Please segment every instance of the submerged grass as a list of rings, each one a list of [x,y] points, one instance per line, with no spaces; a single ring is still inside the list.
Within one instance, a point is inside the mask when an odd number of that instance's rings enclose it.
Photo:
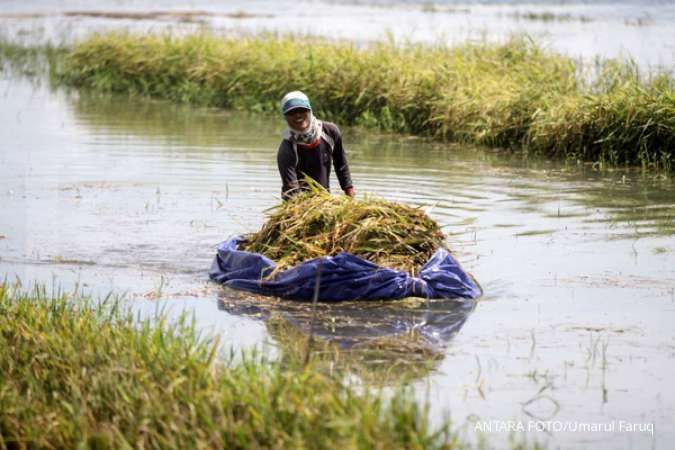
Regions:
[[[602,64],[591,82],[584,68],[571,59],[543,49],[526,39],[516,39],[503,45],[467,44],[459,47],[382,44],[359,47],[353,44],[287,37],[253,37],[225,38],[204,34],[181,37],[114,33],[92,36],[78,43],[68,58],[61,79],[77,86],[167,98],[175,101],[242,109],[276,111],[278,99],[289,90],[301,89],[311,97],[319,116],[347,125],[363,125],[446,140],[520,149],[537,154],[565,156],[581,160],[601,161],[612,165],[633,164],[671,168],[675,145],[675,97],[672,77],[665,75],[643,79],[634,64],[612,61]]]
[[[40,46],[26,46],[12,42],[0,37],[0,73],[18,73],[30,77],[40,77],[47,73],[57,78],[56,74],[61,72],[61,66],[67,53],[66,49],[50,45]]]
[[[248,235],[242,249],[263,254],[277,263],[277,272],[313,258],[346,252],[360,256],[376,264],[416,274],[445,240],[438,224],[426,215],[423,210],[379,198],[367,197],[361,200],[342,195],[333,196],[315,183],[308,192],[302,192],[272,209],[268,220],[259,232]]]
[[[385,402],[381,394],[366,390],[358,393],[335,376],[328,376],[308,367],[291,369],[253,357],[217,363],[217,343],[201,339],[190,321],[184,319],[170,325],[162,318],[140,322],[113,302],[96,303],[84,298],[48,294],[40,287],[28,292],[3,282],[0,287],[0,448],[302,448],[464,448],[455,435],[449,432],[447,424],[435,430],[428,424],[426,408],[413,399],[409,391],[399,391]]]
[[[563,13],[557,13],[549,11],[535,12],[537,11],[517,11],[507,15],[517,20],[525,20],[549,22],[566,22],[570,21],[589,22],[593,22],[593,19],[587,16],[581,15],[576,16],[571,14]]]

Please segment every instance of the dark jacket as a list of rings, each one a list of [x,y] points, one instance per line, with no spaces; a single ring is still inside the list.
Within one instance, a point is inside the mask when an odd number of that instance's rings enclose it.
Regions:
[[[309,176],[328,190],[330,189],[329,183],[330,179],[331,165],[334,165],[341,188],[345,190],[353,186],[347,160],[346,152],[343,146],[341,132],[335,124],[328,122],[322,122],[323,131],[329,139],[322,137],[319,146],[314,148],[307,148],[301,145],[296,145],[297,151],[289,140],[284,139],[279,146],[277,157],[278,166],[282,181],[282,198],[286,199],[306,186],[304,179],[305,175]],[[330,139],[334,142],[331,150]]]

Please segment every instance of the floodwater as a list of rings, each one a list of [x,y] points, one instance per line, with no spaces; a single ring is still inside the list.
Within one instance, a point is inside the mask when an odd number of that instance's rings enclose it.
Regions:
[[[525,437],[565,448],[666,448],[674,438],[675,394],[670,377],[675,368],[675,184],[672,178],[621,171],[601,172],[590,166],[572,166],[485,150],[430,143],[419,139],[344,129],[356,190],[428,208],[450,235],[448,242],[465,268],[480,281],[486,293],[473,310],[440,309],[434,304],[369,305],[367,311],[352,307],[320,308],[318,336],[329,336],[337,318],[349,317],[350,335],[357,341],[370,335],[372,321],[394,317],[402,330],[435,320],[443,353],[432,369],[412,381],[420,397],[430,399],[434,418],[449,414],[473,441],[480,426],[488,442],[500,447],[523,426]],[[36,281],[103,295],[111,291],[122,293],[144,315],[166,307],[173,313],[188,310],[202,328],[221,335],[225,346],[277,350],[277,339],[265,320],[267,312],[208,282],[207,272],[218,243],[233,234],[254,231],[264,222],[264,211],[278,202],[280,186],[274,157],[283,126],[279,118],[181,106],[161,102],[66,92],[4,73],[0,82],[0,274],[28,285]],[[307,321],[283,304],[275,308],[306,332]],[[643,429],[627,430],[628,424],[643,424]],[[393,332],[379,326],[377,333]]]
[[[38,81],[0,71],[0,275],[27,285],[37,282],[101,296],[114,292],[123,295],[137,312],[149,316],[162,308],[175,315],[189,311],[202,329],[220,335],[224,346],[261,349],[274,355],[290,351],[272,317],[282,317],[302,335],[336,340],[344,348],[358,348],[373,338],[414,334],[433,347],[432,355],[408,350],[359,354],[364,364],[377,357],[369,379],[386,378],[405,370],[420,398],[430,400],[432,416],[440,420],[448,414],[471,442],[482,436],[494,447],[503,447],[513,435],[565,448],[668,448],[675,435],[675,393],[669,376],[675,369],[675,182],[671,177],[530,159],[494,151],[434,143],[414,138],[343,129],[357,192],[368,192],[413,205],[424,205],[449,234],[448,242],[465,268],[480,282],[486,294],[476,303],[407,301],[388,303],[320,305],[315,316],[305,304],[270,302],[224,289],[209,282],[207,272],[218,243],[231,235],[255,231],[263,224],[265,210],[280,201],[275,155],[283,127],[280,118],[174,105],[168,103],[54,90]],[[462,43],[467,40],[503,40],[515,33],[526,33],[545,46],[584,60],[629,55],[643,69],[672,71],[675,67],[675,1],[528,1],[461,1],[273,2],[164,1],[161,6],[142,0],[53,2],[5,0],[0,16],[0,35],[13,41],[68,43],[95,30],[120,29],[186,32],[206,29],[226,33],[272,31],[317,35],[335,39]]]
[[[144,0],[105,0],[94,3],[82,0],[64,2],[39,0],[4,0],[0,13],[0,35],[13,41],[67,43],[91,33],[114,29],[153,31],[168,31],[174,34],[207,30],[219,33],[231,34],[269,32],[319,36],[361,42],[392,39],[398,42],[412,42],[457,44],[469,41],[502,42],[515,35],[527,35],[544,47],[593,63],[596,58],[630,58],[644,71],[664,71],[672,73],[675,69],[675,0],[439,0],[431,2],[424,0],[308,1],[268,0],[215,2],[211,0],[165,0],[160,3]]]

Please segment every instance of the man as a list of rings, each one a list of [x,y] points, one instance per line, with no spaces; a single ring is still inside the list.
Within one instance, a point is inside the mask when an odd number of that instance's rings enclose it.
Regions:
[[[313,114],[308,97],[300,91],[294,91],[287,94],[281,101],[281,109],[289,128],[284,133],[284,137],[278,149],[277,160],[282,182],[282,198],[286,200],[306,187],[305,176],[309,176],[329,191],[329,184],[331,165],[335,167],[336,174],[342,189],[346,194],[353,197],[355,192],[352,182],[340,131],[335,124],[318,120]]]

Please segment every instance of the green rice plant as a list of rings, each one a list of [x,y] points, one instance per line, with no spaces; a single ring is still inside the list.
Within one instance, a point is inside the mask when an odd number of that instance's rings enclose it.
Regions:
[[[49,294],[41,287],[26,291],[4,281],[0,287],[0,449],[45,448],[91,448],[104,449],[137,448],[346,448],[388,449],[393,448],[466,448],[444,423],[436,430],[429,425],[426,407],[416,401],[408,390],[398,390],[386,400],[378,390],[361,389],[357,392],[336,375],[330,376],[309,366],[290,369],[251,354],[218,360],[218,342],[200,337],[193,322],[184,317],[172,323],[163,317],[140,321],[111,299],[99,303],[77,295]]]
[[[309,259],[346,252],[360,256],[382,266],[394,268],[416,274],[445,240],[439,225],[418,208],[413,208],[379,198],[367,197],[361,200],[342,195],[334,196],[309,178],[309,190],[295,195],[272,209],[267,221],[259,232],[248,235],[241,249],[266,255],[277,263],[277,268],[270,276]]]
[[[66,60],[61,79],[66,83],[111,91],[154,96],[182,102],[259,111],[277,111],[277,102],[288,90],[304,90],[312,100],[318,116],[347,125],[362,125],[445,140],[524,150],[532,153],[619,164],[641,164],[647,167],[670,166],[675,145],[673,78],[665,75],[650,81],[641,80],[631,64],[612,60],[602,66],[593,83],[586,80],[586,68],[570,58],[545,50],[524,37],[502,44],[465,44],[459,47],[412,45],[399,45],[389,42],[363,46],[347,43],[334,43],[308,38],[259,36],[224,38],[205,33],[183,37],[115,33],[91,36],[77,44]]]
[[[667,168],[671,167],[675,145],[675,92],[653,86],[644,86],[631,82],[625,82],[597,95],[560,97],[556,105],[540,113],[538,119],[529,130],[528,145],[533,149],[562,155],[569,154],[583,160],[595,159],[609,162],[612,166],[630,162],[639,163],[645,166],[656,165]]]

